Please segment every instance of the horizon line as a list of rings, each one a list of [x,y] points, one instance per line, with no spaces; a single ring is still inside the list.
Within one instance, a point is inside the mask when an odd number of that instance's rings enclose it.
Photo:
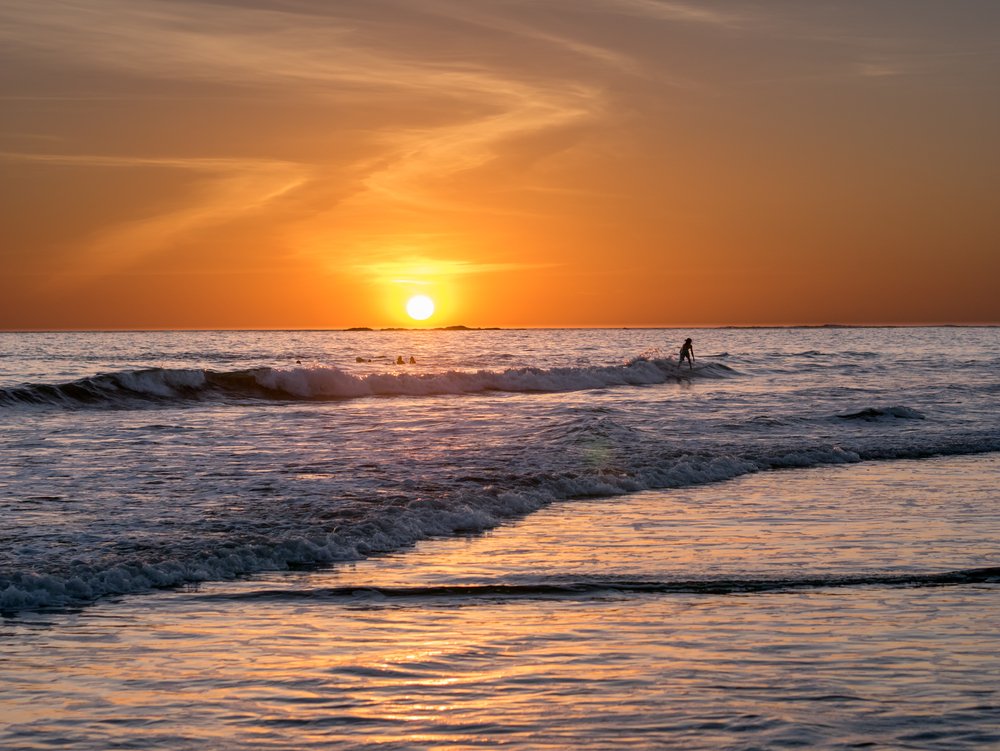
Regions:
[[[146,327],[124,328],[0,328],[0,334],[89,333],[176,333],[221,332],[310,332],[355,333],[412,332],[424,331],[447,332],[461,331],[586,330],[679,330],[684,329],[707,330],[814,329],[922,328],[1000,328],[1000,322],[928,323],[831,323],[816,324],[689,324],[653,325],[503,326],[476,326],[454,325],[434,327],[300,327]]]

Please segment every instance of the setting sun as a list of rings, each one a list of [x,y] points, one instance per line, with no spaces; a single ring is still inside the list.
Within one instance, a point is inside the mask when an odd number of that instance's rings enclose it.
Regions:
[[[409,299],[406,305],[406,309],[409,316],[415,320],[422,321],[427,319],[434,313],[435,307],[434,301],[429,297],[425,295],[415,295]]]

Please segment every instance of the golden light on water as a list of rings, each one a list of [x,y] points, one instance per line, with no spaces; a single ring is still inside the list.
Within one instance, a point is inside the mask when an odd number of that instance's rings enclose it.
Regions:
[[[435,312],[435,304],[433,300],[426,295],[414,295],[407,301],[406,308],[408,314],[413,320],[422,321],[428,319]]]

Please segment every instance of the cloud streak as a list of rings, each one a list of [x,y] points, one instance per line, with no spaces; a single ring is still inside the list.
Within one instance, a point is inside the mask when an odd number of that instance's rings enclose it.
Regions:
[[[184,206],[156,212],[146,217],[110,224],[94,236],[81,242],[72,259],[62,264],[51,282],[57,288],[71,282],[79,283],[125,269],[146,257],[168,247],[178,239],[219,224],[259,212],[273,202],[302,186],[309,180],[311,170],[303,165],[286,161],[207,158],[161,158],[0,152],[0,161],[18,161],[61,167],[120,169],[155,168],[191,171],[202,175],[199,187]]]
[[[477,262],[416,256],[358,264],[347,267],[350,272],[379,281],[387,281],[395,283],[422,283],[429,278],[438,281],[461,276],[553,267],[558,264],[548,263],[501,263]]]
[[[690,3],[673,2],[668,0],[590,0],[590,4],[613,12],[638,16],[652,20],[696,24],[718,27],[736,28],[745,24],[746,17],[728,12],[722,12],[699,5]]]
[[[379,125],[378,152],[370,154],[358,165],[354,204],[458,210],[459,206],[426,189],[427,180],[477,168],[496,158],[502,145],[511,138],[600,119],[605,107],[601,89],[555,71],[545,74],[465,56],[459,59],[417,46],[394,46],[386,40],[399,36],[402,22],[356,11],[353,16],[320,5],[322,12],[300,12],[130,0],[51,0],[42,14],[34,1],[10,0],[0,12],[6,22],[0,26],[0,41],[25,53],[115,73],[241,87],[276,89],[301,97],[345,102],[363,108],[366,102],[384,102],[389,93],[427,105],[438,101],[440,112],[454,112],[444,122],[418,127],[404,121]],[[459,5],[437,3],[429,12],[525,38],[537,44],[613,67],[626,67],[626,57],[497,16],[477,15]],[[196,168],[212,168],[206,161]]]

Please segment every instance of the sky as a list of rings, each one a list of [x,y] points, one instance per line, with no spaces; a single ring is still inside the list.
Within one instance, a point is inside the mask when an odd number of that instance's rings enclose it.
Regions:
[[[437,306],[426,326],[617,326],[1000,323],[1000,4],[994,0],[705,1],[627,0],[0,0],[0,329],[321,328],[407,326],[406,299],[427,294]]]

